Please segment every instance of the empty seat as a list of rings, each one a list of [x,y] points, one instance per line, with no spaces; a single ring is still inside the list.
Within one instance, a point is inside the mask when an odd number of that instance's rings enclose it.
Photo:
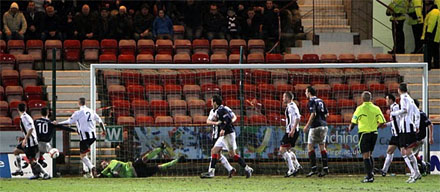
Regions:
[[[6,69],[1,71],[2,85],[5,87],[11,86],[15,86],[19,85],[19,75],[18,71],[14,70]]]
[[[121,83],[121,73],[120,71],[112,70],[105,70],[103,73],[104,78],[104,82],[107,88],[111,85],[117,84],[116,85],[122,84]]]
[[[382,111],[386,111],[388,107],[387,108],[386,99],[382,97],[378,97],[374,99],[374,104],[381,108]]]
[[[204,109],[206,104],[204,100],[198,99],[192,99],[187,102],[188,106],[188,108],[190,116],[194,117],[197,116],[203,116],[205,114],[205,110]]]
[[[345,69],[344,70],[344,75],[346,78],[347,84],[357,84],[361,83],[362,79],[362,71],[359,69],[351,69],[347,68]]]
[[[300,55],[296,54],[285,54],[284,57],[284,62],[287,63],[301,63],[301,59]]]
[[[270,83],[271,77],[271,72],[267,70],[262,70],[254,69],[256,70],[251,70],[251,74],[253,82],[255,82],[255,84],[263,84]]]
[[[222,85],[221,88],[221,92],[223,99],[236,99],[238,95],[238,89],[237,85]]]
[[[128,116],[121,116],[117,118],[117,125],[130,126],[135,126],[135,121],[134,117]]]
[[[231,39],[229,43],[229,47],[231,55],[232,54],[239,54],[240,52],[240,47],[244,48],[243,49],[243,53],[244,55],[247,49],[246,42],[244,39]]]
[[[260,99],[275,99],[276,96],[274,94],[275,86],[271,84],[267,84],[263,83],[264,84],[258,84],[257,89],[259,96]]]
[[[170,112],[171,116],[175,117],[176,116],[180,116],[187,115],[187,105],[186,101],[178,99],[171,99],[173,100],[169,100],[169,104]]]
[[[218,85],[212,84],[205,84],[201,86],[202,94],[202,96],[205,101],[209,101],[212,97],[213,95],[218,94],[216,95],[220,94],[220,89]]]
[[[0,117],[0,125],[14,125],[12,123],[12,119],[9,117]]]
[[[320,63],[320,60],[318,55],[316,54],[304,54],[302,58],[302,63]]]
[[[64,43],[64,59],[67,61],[75,62],[80,60],[81,44],[79,40],[65,40]]]
[[[197,75],[196,71],[189,69],[179,69],[178,71],[177,69],[178,75],[178,77],[177,77],[181,85],[195,85],[196,83]]]
[[[100,46],[98,41],[96,40],[83,40],[82,43],[82,49],[84,53],[84,61],[97,61],[99,58],[99,52]]]
[[[166,101],[162,100],[152,100],[154,101],[150,101],[150,108],[153,115],[154,116],[166,116],[168,113],[168,103]]]
[[[366,53],[368,54],[358,54],[357,58],[357,62],[362,63],[374,63],[375,61],[374,56],[372,54]]]
[[[163,93],[164,91],[162,86],[161,85],[147,84],[145,87],[146,96],[149,98],[147,99],[151,101],[156,100],[162,100],[163,98]]]
[[[19,118],[20,121],[20,119],[18,111],[18,105],[21,103],[27,104],[23,101],[19,100],[15,100],[11,102],[9,102],[9,108],[12,119]]]
[[[28,86],[36,86],[38,83],[38,75],[36,71],[35,70],[23,69],[25,70],[21,70],[20,73],[21,85],[22,83],[24,89],[25,88]]]
[[[149,102],[146,100],[140,99],[136,99],[138,100],[133,100],[131,103],[131,108],[133,109],[134,115],[135,117],[144,116],[148,116],[150,111]]]
[[[30,100],[27,105],[29,113],[33,118],[41,116],[41,109],[47,106],[47,105],[46,101],[38,100]]]
[[[338,59],[336,55],[334,54],[322,54],[321,57],[321,62],[324,63],[334,63],[338,62]]]
[[[208,54],[202,53],[194,53],[192,56],[192,63],[195,64],[206,64],[210,62],[210,59]]]
[[[135,41],[131,39],[132,40],[125,40],[123,39],[119,41],[119,54],[122,54],[135,55],[136,51],[136,43]]]
[[[331,114],[326,118],[328,119],[326,119],[329,124],[341,123],[343,122],[342,117],[341,115]]]
[[[398,90],[399,84],[400,83],[394,82],[385,82],[385,84],[387,87],[388,92],[389,94],[398,95],[397,88]]]
[[[122,54],[118,56],[118,63],[123,64],[134,64],[135,62],[135,57],[134,55],[126,54]]]
[[[267,125],[267,120],[266,116],[262,115],[253,115],[249,118],[248,123],[249,125],[254,126],[262,126]]]
[[[332,99],[323,99],[323,101],[330,114],[338,114],[340,113],[340,109],[338,108],[338,104],[336,100]]]
[[[356,59],[354,55],[352,54],[340,54],[339,57],[339,62],[344,63],[352,63],[356,62]]]
[[[192,47],[191,43],[192,42],[186,39],[178,39],[174,40],[175,51],[177,53],[175,54],[180,53],[185,53],[190,54],[191,52]]]
[[[294,87],[294,92],[299,101],[307,99],[305,95],[305,91],[308,86],[310,86],[310,84],[296,84]]]
[[[391,54],[387,54],[380,53],[376,54],[376,62],[394,62],[394,59],[392,55]]]
[[[212,53],[220,53],[227,54],[229,46],[228,45],[228,41],[225,39],[215,39],[211,40],[211,49]]]
[[[216,64],[224,64],[228,63],[228,58],[226,54],[222,53],[214,53],[216,54],[212,54],[211,57],[211,63]]]
[[[4,40],[0,40],[0,53],[5,53],[6,51],[6,42]]]
[[[343,83],[345,79],[344,77],[344,73],[342,69],[329,68],[325,68],[327,69],[324,69],[324,74],[326,74],[328,82],[332,87],[335,84],[341,84]]]
[[[284,59],[282,55],[280,54],[271,54],[267,53],[266,56],[266,63],[284,63]]]
[[[181,115],[183,116],[174,116],[173,119],[174,119],[174,123],[178,126],[188,124],[192,124],[192,118],[189,116]]]
[[[292,85],[288,84],[277,84],[279,85],[275,85],[275,89],[276,97],[277,97],[281,100],[282,99],[282,95],[286,92],[291,92],[295,89],[294,88]],[[299,99],[297,98],[296,98],[294,99]]]
[[[333,98],[341,98],[348,99],[350,96],[350,87],[346,84],[333,84],[331,93],[333,94]]]
[[[169,84],[164,86],[165,92],[166,97],[168,101],[175,99],[176,99],[180,100],[182,95],[182,87],[179,85]]]
[[[230,64],[239,64],[240,62],[240,54],[230,54],[228,60]],[[243,54],[242,63],[246,63],[246,58]]]
[[[193,116],[193,124],[198,124],[205,125],[206,123],[206,119],[207,121],[208,116],[204,116],[200,115],[201,116]]]
[[[112,108],[114,115],[114,117],[118,118],[120,116],[130,116],[130,105],[129,101],[121,99],[117,99],[119,100],[113,100],[112,103]]]
[[[178,54],[174,55],[174,63],[177,64],[187,64],[191,63],[191,58],[188,53],[176,53]]]
[[[353,94],[353,98],[354,98],[358,96],[360,96],[360,95],[363,91],[367,91],[368,90],[366,85],[364,84],[352,84],[351,86],[350,84],[350,89],[352,96]]]
[[[142,80],[142,84],[146,85],[153,84],[158,84],[159,80],[159,75],[157,71],[152,69],[143,69],[142,71],[141,69]]]
[[[317,97],[323,99],[327,99],[331,97],[331,89],[330,85],[326,84],[316,84],[312,86],[315,88],[315,89],[317,93]]]
[[[141,74],[137,71],[139,70],[123,70],[121,74],[123,82],[124,82],[125,86],[132,85],[138,85],[140,84]]]
[[[20,71],[26,69],[33,69],[34,65],[34,59],[32,55],[17,55],[16,57],[16,61],[17,69]]]
[[[135,118],[136,124],[136,126],[150,126],[154,124],[154,118],[150,116],[138,116]]]
[[[281,114],[283,112],[281,108],[282,106],[282,105],[281,101],[277,100],[270,99],[266,99],[262,101],[262,104],[266,114],[273,113],[277,114]]]
[[[265,44],[264,40],[260,39],[250,39],[248,42],[248,49],[249,53],[259,53],[263,54],[265,51]]]
[[[233,110],[231,111],[237,111],[241,110],[240,105],[241,104],[240,100],[236,99],[232,99],[234,98],[230,99],[226,99],[224,103],[225,103],[225,105],[229,107],[231,109]],[[212,101],[207,101],[210,102]]]
[[[384,84],[374,83],[369,85],[369,91],[373,93],[372,94],[374,98],[377,97],[383,97],[387,92],[387,88]]]
[[[27,40],[26,45],[26,49],[27,53],[33,57],[34,61],[40,61],[42,60],[43,46],[43,41],[41,40]]]
[[[173,60],[172,61],[172,56],[169,54],[157,54],[155,57],[155,63],[158,64],[171,64]]]
[[[281,126],[285,125],[285,116],[280,114],[272,113],[266,115],[268,124],[272,126]]]
[[[177,84],[177,79],[178,73],[174,70],[166,69],[162,69],[160,70],[159,71],[159,77],[160,83],[165,85],[169,84],[173,84],[173,85]]]
[[[143,86],[141,85],[136,85],[132,84],[134,85],[128,85],[127,87],[127,91],[128,97],[130,101],[137,100],[141,100],[145,99],[145,91]]]
[[[0,70],[9,69],[9,70],[13,70],[15,68],[16,62],[16,57],[14,55],[8,54],[1,54],[0,57]]]
[[[209,52],[209,41],[206,39],[196,39],[192,41],[193,48],[193,52],[196,53],[203,53],[208,54]]]
[[[154,41],[149,39],[140,39],[139,41],[138,39],[137,45],[138,53],[141,54],[154,54],[155,46]]]
[[[160,126],[168,126],[173,125],[174,122],[172,117],[170,116],[157,116],[155,119],[155,125]]]
[[[156,42],[156,50],[157,54],[167,54],[172,55],[173,53],[173,42],[171,40],[167,39],[158,39]]]
[[[0,86],[0,101],[4,100],[4,90],[3,86]]]
[[[114,39],[105,39],[101,40],[101,46],[100,44],[101,50],[101,54],[106,54],[117,55],[117,50],[118,44],[116,40]]]
[[[41,87],[39,86],[27,86],[24,90],[25,98],[27,101],[34,100],[46,100],[43,97],[43,91]]]
[[[384,83],[387,84],[392,82],[399,83],[401,78],[399,71],[396,69],[389,69],[385,71],[381,71],[381,75],[383,78]]]
[[[340,110],[341,114],[346,113],[352,113],[354,110],[356,106],[356,105],[355,101],[354,101],[350,99],[338,99],[337,102],[338,107],[341,111]]]
[[[8,116],[9,106],[8,102],[4,101],[1,101],[0,99],[0,117],[3,117]]]
[[[126,90],[124,86],[120,85],[109,85],[108,88],[108,94],[110,99],[113,100],[124,100],[126,95]]]
[[[250,53],[249,55],[248,53],[247,62],[248,63],[265,63],[264,55],[261,53]]]
[[[342,121],[345,123],[350,123],[352,119],[353,115],[352,113],[346,113],[342,114]]]
[[[54,47],[56,50],[55,54],[56,53],[55,57],[57,61],[61,60],[61,56],[62,42],[59,40],[46,40],[45,43],[46,56],[46,60],[47,60],[51,61],[53,56],[53,51]]]
[[[185,29],[183,25],[173,25],[173,29],[174,39],[183,39],[184,35]]]
[[[233,74],[231,70],[217,70],[216,73],[216,77],[218,85],[232,84],[233,76]]]
[[[249,100],[256,99],[257,97],[257,89],[256,85],[252,84],[245,83],[243,87],[243,90],[245,99]],[[231,96],[234,98],[236,98],[236,96],[234,95]],[[223,89],[223,86],[222,87]],[[228,94],[229,96],[229,93]]]
[[[102,63],[116,63],[117,60],[116,55],[110,54],[103,54],[99,56],[99,62]]]
[[[9,54],[16,55],[23,54],[25,49],[25,44],[23,40],[9,40],[7,44],[8,44],[8,50]]]
[[[154,63],[154,58],[152,54],[138,54],[136,58],[137,63],[140,64],[150,64]]]
[[[199,99],[200,97],[201,91],[201,87],[198,85],[189,85],[185,84],[183,87],[183,93],[185,97],[186,100],[189,101],[193,99]]]

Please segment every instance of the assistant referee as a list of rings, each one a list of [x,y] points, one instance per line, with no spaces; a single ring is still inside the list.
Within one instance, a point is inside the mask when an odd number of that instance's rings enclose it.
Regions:
[[[357,107],[352,119],[349,128],[350,132],[356,125],[358,126],[359,142],[359,147],[364,161],[365,167],[365,171],[367,175],[361,182],[366,183],[370,183],[374,181],[373,170],[373,158],[371,157],[377,138],[377,128],[382,126],[386,121],[380,108],[371,102],[372,98],[372,94],[365,90],[362,94],[363,103]]]

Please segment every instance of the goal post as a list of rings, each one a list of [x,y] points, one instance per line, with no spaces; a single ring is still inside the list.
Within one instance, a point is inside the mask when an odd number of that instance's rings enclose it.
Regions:
[[[265,70],[269,71],[273,74],[277,71],[286,71],[288,74],[287,84],[303,84],[313,85],[324,84],[329,87],[334,83],[329,81],[333,77],[329,69],[337,69],[345,73],[335,75],[343,80],[339,84],[349,84],[346,79],[354,79],[362,84],[367,84],[367,81],[373,79],[380,79],[378,84],[383,83],[385,77],[383,72],[388,70],[411,69],[418,69],[421,74],[421,85],[422,110],[428,113],[428,72],[427,63],[329,63],[327,64],[92,64],[90,67],[90,106],[92,110],[97,110],[98,92],[98,87],[106,89],[104,85],[107,82],[98,78],[103,75],[97,71],[116,70],[114,71],[135,70],[140,72],[143,70],[176,70],[176,75],[181,72],[177,70],[205,70],[213,72],[224,70],[230,71],[235,70],[241,71],[237,77],[232,77],[231,84],[236,84],[239,90],[236,95],[231,96],[240,101],[240,107],[233,111],[243,119],[252,113],[268,115],[261,97],[271,97],[269,92],[265,96],[261,93],[246,92],[241,85],[244,85],[248,83],[257,85],[255,87],[259,90],[257,81],[261,83],[260,79],[246,79],[248,76],[244,74],[246,70]],[[273,124],[253,124],[245,125],[242,120],[238,126],[242,134],[244,130],[251,130],[256,131],[243,140],[248,140],[256,139],[258,144],[265,143],[273,148],[278,141],[273,140],[279,138],[279,134],[283,133],[276,128],[272,129],[271,135],[268,130]],[[261,159],[261,162],[270,162],[277,158],[276,163],[282,162],[278,158],[270,156],[276,153],[275,148],[271,149],[273,153],[261,152],[262,148],[259,152],[256,145],[256,148],[250,147],[246,147],[247,153],[246,158],[253,159]],[[326,97],[329,96],[329,100],[339,102],[340,97],[346,98],[344,94],[349,94],[345,100],[356,100],[355,96],[350,92],[346,93],[341,92],[339,96],[332,93],[332,89],[326,90],[324,89]],[[349,134],[339,129],[350,124],[345,121],[335,121],[336,136],[334,135],[337,141],[338,134]],[[97,165],[97,154],[96,143],[91,146],[91,159],[93,164]],[[359,157],[359,155],[353,152],[353,156],[346,160],[343,155],[339,156],[335,155],[333,157],[338,161],[348,162]],[[307,118],[308,111],[303,109],[303,101],[298,101],[297,106],[301,108],[301,119]],[[423,149],[425,161],[429,159],[429,154],[427,141],[425,139],[425,144]],[[207,155],[193,155],[192,158],[200,158],[193,161],[197,163],[202,162],[206,163],[206,161],[202,161]],[[269,84],[275,84],[274,75],[262,78]],[[339,118],[343,117],[343,110],[338,104],[335,110]],[[350,74],[345,71],[351,71],[348,69],[363,70],[361,74]],[[344,150],[344,143],[339,143],[334,150]],[[307,163],[308,157],[304,154],[299,157],[303,162]],[[116,118],[110,121],[106,121],[107,125],[112,125],[116,124]],[[105,104],[101,103],[101,108],[110,106],[110,100]],[[304,93],[299,91],[296,96],[303,99]],[[248,155],[249,151],[258,151],[258,155]],[[374,96],[383,98],[384,94],[379,92]],[[247,141],[238,142],[240,151],[244,148],[240,144]],[[313,69],[321,69],[322,71],[315,74]],[[278,111],[278,116],[282,116],[284,109],[280,109],[283,111]],[[280,100],[279,96],[273,96],[273,100]],[[282,163],[276,166],[277,168],[284,167]],[[285,127],[281,123],[274,127]],[[363,69],[377,69],[372,72]],[[166,127],[178,127],[180,125],[172,125]],[[253,93],[256,98],[248,99],[254,95],[248,95]],[[120,84],[123,84],[123,78],[120,78]],[[201,85],[198,79],[193,81]],[[157,81],[162,83],[163,79],[157,79]],[[314,78],[318,78],[317,82],[313,82]],[[246,129],[246,127],[258,127],[254,129],[250,128]],[[254,108],[248,110],[249,105]],[[184,150],[178,152],[184,154]],[[296,77],[300,77],[293,82]],[[140,82],[141,86],[146,86]],[[104,92],[98,94],[107,94]],[[105,98],[111,98],[106,95]],[[237,139],[243,139],[237,136]],[[200,145],[209,145],[203,143]],[[129,98],[126,94],[124,97]],[[304,126],[303,122],[300,127]],[[163,98],[167,98],[166,94]],[[301,151],[297,147],[296,150]],[[339,164],[337,166],[345,166]],[[209,111],[207,111],[205,117]]]

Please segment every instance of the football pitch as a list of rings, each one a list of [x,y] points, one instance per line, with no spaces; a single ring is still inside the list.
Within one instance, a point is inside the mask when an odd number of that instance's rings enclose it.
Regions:
[[[5,179],[0,179],[0,192],[19,191],[30,191],[34,192],[39,191],[60,191],[64,192],[71,191],[102,191],[106,192],[143,191],[154,191],[163,192],[170,191],[174,192],[181,191],[210,191],[214,192],[223,191],[266,191],[270,192],[279,191],[346,191],[354,192],[361,191],[397,191],[401,192],[406,191],[440,191],[440,175],[431,175],[427,176],[413,184],[409,184],[405,183],[407,176],[389,176],[385,177],[377,176],[375,182],[364,184],[359,181],[364,177],[360,175],[352,176],[334,175],[323,178],[314,177],[312,178],[306,178],[302,175],[294,178],[286,178],[279,176],[257,176],[247,179],[243,176],[236,176],[230,179],[225,176],[218,176],[212,179],[201,179],[197,177],[165,177],[133,178],[129,179],[123,178],[105,178],[89,179],[76,177],[56,178],[49,180]]]

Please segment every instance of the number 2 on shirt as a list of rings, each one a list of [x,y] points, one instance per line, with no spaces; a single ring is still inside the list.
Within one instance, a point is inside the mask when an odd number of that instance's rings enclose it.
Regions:
[[[86,112],[86,115],[88,115],[87,121],[90,122],[91,121],[90,116],[91,118],[91,113],[90,112]]]

